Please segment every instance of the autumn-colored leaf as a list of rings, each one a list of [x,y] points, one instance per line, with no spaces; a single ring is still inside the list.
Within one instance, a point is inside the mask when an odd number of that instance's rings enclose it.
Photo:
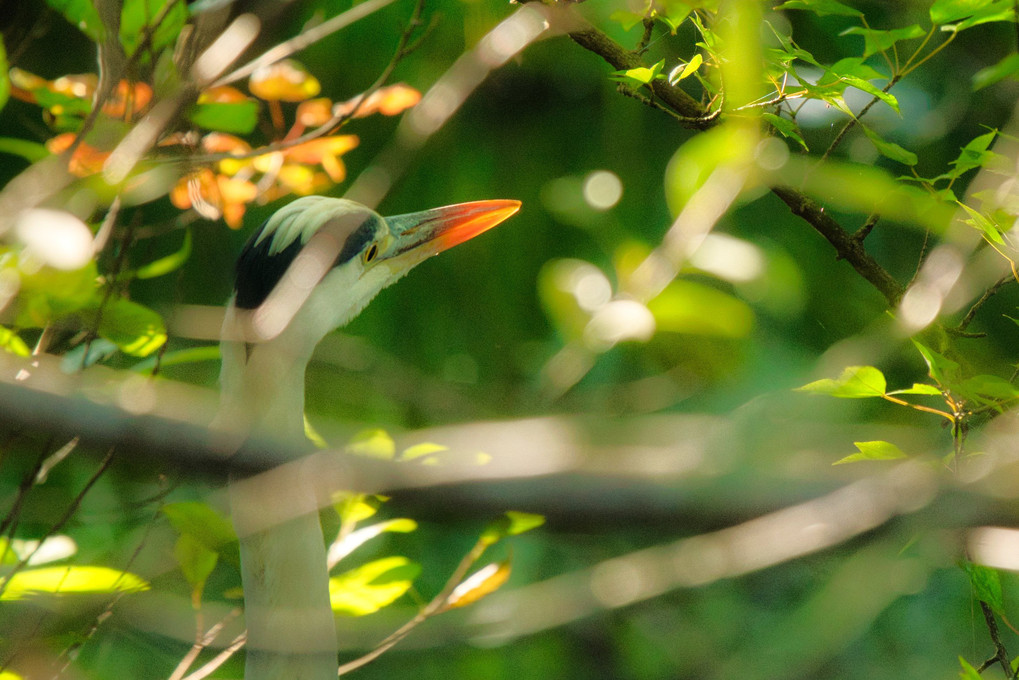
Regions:
[[[197,103],[201,104],[206,103],[234,103],[246,101],[250,98],[239,90],[231,86],[222,85],[210,88],[202,91],[199,95]]]
[[[359,142],[359,137],[352,135],[336,135],[312,140],[290,148],[283,152],[288,162],[311,165],[321,165],[334,183],[341,183],[346,178],[346,169],[339,157],[357,146]]]
[[[249,90],[258,97],[267,101],[279,101],[298,102],[317,96],[321,90],[320,82],[307,71],[303,65],[292,59],[286,59],[274,64],[257,69],[251,76],[249,80]]]
[[[421,98],[421,93],[414,88],[402,83],[398,83],[391,86],[381,88],[373,93],[359,106],[362,96],[360,95],[340,104],[337,104],[333,113],[340,116],[350,115],[352,113],[354,118],[361,118],[377,113],[390,116],[396,115],[417,104]]]
[[[152,99],[153,92],[150,86],[143,82],[130,83],[125,80],[121,80],[110,98],[103,106],[102,110],[106,115],[116,118],[129,120],[148,106]]]
[[[111,152],[97,149],[82,141],[75,149],[69,160],[68,168],[71,173],[79,177],[85,177],[100,172]],[[54,154],[62,153],[71,147],[76,135],[68,132],[55,136],[46,142],[47,149]]]
[[[228,153],[239,156],[251,153],[251,146],[244,140],[239,137],[227,133],[213,132],[204,136],[201,141],[201,148],[208,153]],[[223,173],[229,176],[233,176],[252,165],[252,161],[249,157],[240,159],[224,159],[218,162],[218,169]]]
[[[507,582],[511,571],[510,561],[506,561],[488,564],[460,583],[449,597],[446,604],[447,608],[458,608],[474,603],[495,591]]]
[[[327,98],[316,98],[301,102],[297,107],[296,116],[297,124],[305,128],[309,128],[318,127],[325,124],[333,118],[332,101]]]

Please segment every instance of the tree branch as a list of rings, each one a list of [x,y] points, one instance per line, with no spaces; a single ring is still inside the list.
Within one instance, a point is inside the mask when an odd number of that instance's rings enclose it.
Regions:
[[[790,209],[792,213],[805,221],[835,248],[838,258],[845,260],[883,295],[890,306],[896,306],[904,293],[904,287],[885,270],[863,247],[861,238],[855,238],[834,219],[827,214],[822,206],[798,190],[785,186],[776,186],[771,189]],[[708,129],[716,123],[718,117],[708,115],[696,100],[680,88],[656,79],[649,86],[655,96],[661,103],[679,114],[681,123],[686,127],[699,130]],[[592,25],[567,33],[578,45],[598,55],[617,70],[624,70],[641,66],[640,54],[626,50],[607,35]]]

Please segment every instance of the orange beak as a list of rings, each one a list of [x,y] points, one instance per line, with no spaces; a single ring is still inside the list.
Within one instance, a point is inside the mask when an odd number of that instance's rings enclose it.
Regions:
[[[393,258],[413,252],[415,261],[444,251],[468,240],[496,226],[517,212],[521,206],[520,200],[481,200],[385,218],[394,241],[382,258]]]

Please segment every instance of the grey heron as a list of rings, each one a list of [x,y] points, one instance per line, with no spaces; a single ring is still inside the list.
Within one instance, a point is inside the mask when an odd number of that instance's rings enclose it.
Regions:
[[[295,200],[277,211],[253,234],[238,259],[234,292],[228,305],[223,330],[220,423],[253,436],[293,442],[304,441],[304,383],[306,366],[317,344],[329,332],[352,320],[377,294],[427,258],[488,230],[517,212],[521,203],[511,200],[476,201],[386,218],[362,205],[345,199],[310,196]],[[276,502],[293,503],[303,510],[283,523],[267,526],[260,510],[268,500],[241,486],[232,486],[231,509],[240,539],[241,565],[247,632],[246,680],[333,680],[337,674],[337,642],[329,599],[326,551],[316,503],[302,488],[283,489]]]

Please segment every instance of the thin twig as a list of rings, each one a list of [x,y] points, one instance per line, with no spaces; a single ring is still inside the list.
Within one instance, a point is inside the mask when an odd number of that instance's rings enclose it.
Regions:
[[[985,619],[992,642],[995,646],[996,652],[994,659],[998,661],[1002,668],[1007,678],[1016,679],[1016,674],[1012,669],[1007,651],[1003,643],[1000,638],[998,627],[991,607],[985,602],[981,600],[979,603]]]
[[[305,48],[391,4],[395,0],[367,0],[307,31],[273,47],[258,57],[215,81],[212,86],[219,86],[234,82],[248,76],[261,67],[270,65],[301,51]]]
[[[1002,277],[986,290],[980,298],[972,305],[958,325],[953,329],[948,329],[954,333],[963,333],[973,320],[975,316],[985,303],[989,301],[998,291],[1002,287],[1014,279],[1010,273]]]

